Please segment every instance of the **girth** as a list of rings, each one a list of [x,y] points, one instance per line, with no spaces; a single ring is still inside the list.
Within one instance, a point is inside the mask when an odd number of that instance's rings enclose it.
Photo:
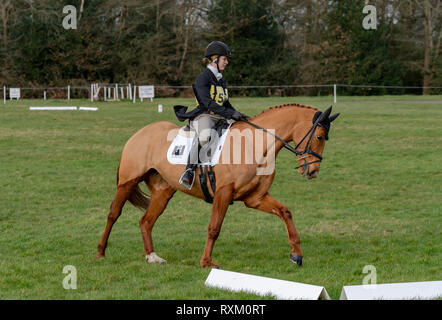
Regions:
[[[207,203],[213,203],[213,198],[210,193],[209,190],[207,183],[207,178],[209,179],[209,183],[212,190],[213,194],[215,194],[216,188],[216,180],[214,171],[212,166],[200,165],[199,164],[200,170],[200,172],[199,179],[202,191],[203,191],[204,199]]]

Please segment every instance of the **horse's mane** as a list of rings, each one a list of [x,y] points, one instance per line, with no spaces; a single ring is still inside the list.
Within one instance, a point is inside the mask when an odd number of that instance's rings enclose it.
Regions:
[[[259,116],[272,110],[281,108],[290,107],[303,108],[310,109],[316,111],[318,111],[318,109],[314,107],[306,105],[304,105],[296,103],[288,103],[290,104],[285,104],[271,107],[267,109],[262,111],[258,114],[255,116],[251,118],[253,119],[259,117]]]

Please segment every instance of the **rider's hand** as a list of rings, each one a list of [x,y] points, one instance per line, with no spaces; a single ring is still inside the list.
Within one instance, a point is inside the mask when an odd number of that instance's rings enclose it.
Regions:
[[[243,114],[238,111],[235,111],[232,116],[232,119],[237,121],[244,120],[250,117],[246,116],[248,115]]]

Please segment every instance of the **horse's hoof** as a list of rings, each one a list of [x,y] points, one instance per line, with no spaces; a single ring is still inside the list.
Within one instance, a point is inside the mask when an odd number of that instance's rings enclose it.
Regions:
[[[202,268],[209,268],[220,269],[220,266],[212,262],[202,261],[201,260],[200,264]]]
[[[165,264],[167,263],[166,260],[163,259],[158,256],[157,255],[155,252],[153,252],[146,256],[146,262],[149,263],[154,263]]]
[[[291,261],[299,266],[302,266],[302,256],[299,256],[293,253],[290,253],[290,259]]]

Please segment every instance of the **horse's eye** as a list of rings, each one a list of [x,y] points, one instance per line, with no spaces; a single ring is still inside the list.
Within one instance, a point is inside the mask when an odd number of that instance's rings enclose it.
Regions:
[[[316,137],[319,141],[322,140],[322,136],[320,135],[319,135]]]

